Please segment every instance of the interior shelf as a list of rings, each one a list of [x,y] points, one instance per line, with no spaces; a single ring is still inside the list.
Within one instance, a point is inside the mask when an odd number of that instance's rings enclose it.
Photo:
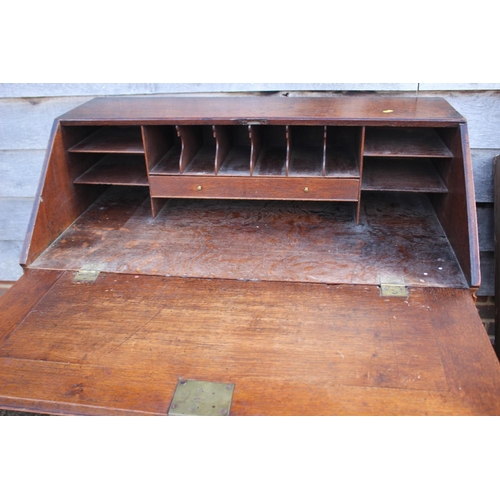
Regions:
[[[214,135],[213,126],[178,126],[177,129],[181,138],[182,143],[182,147],[180,159],[180,172],[183,174],[198,175],[215,174],[215,159],[216,147]]]
[[[180,174],[181,140],[174,125],[168,126],[143,126],[143,133],[146,157],[146,163],[151,174],[170,175]]]
[[[166,175],[179,175],[179,166],[181,151],[181,144],[176,144],[169,149],[169,150],[153,168],[150,172],[151,174]]]
[[[375,127],[367,127],[364,148],[364,156],[387,156],[410,157],[433,157],[450,158],[454,157],[434,128],[411,128]]]
[[[358,177],[359,179],[360,174],[358,156],[358,152],[361,130],[359,127],[327,127],[325,155],[325,175],[329,177]]]
[[[218,175],[239,176],[250,175],[251,143],[248,126],[214,126],[217,147],[216,154],[216,170]]]
[[[142,156],[121,154],[108,154],[101,159],[93,166],[75,180],[74,184],[102,184],[113,185],[136,186],[149,186],[146,170],[145,160]]]
[[[144,149],[140,127],[136,126],[105,126],[100,128],[74,146],[69,149],[70,152],[99,153],[121,153],[144,154]]]
[[[286,127],[282,126],[267,126],[252,126],[251,131],[254,150],[252,156],[255,160],[255,164],[252,169],[253,175],[258,176],[286,176],[287,144]]]
[[[311,176],[322,176],[323,172],[325,131],[325,127],[317,126],[290,126],[288,131],[290,153],[289,176],[298,176],[302,177]]]
[[[427,158],[365,158],[363,171],[362,188],[363,191],[392,191],[411,192],[444,193],[449,192],[435,167],[432,160]]]

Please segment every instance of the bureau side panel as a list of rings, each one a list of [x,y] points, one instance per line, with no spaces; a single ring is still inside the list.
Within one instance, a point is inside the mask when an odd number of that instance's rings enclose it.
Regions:
[[[62,126],[56,121],[53,126],[43,167],[21,256],[20,264],[25,267],[32,262],[102,193],[102,189],[89,186],[77,186],[72,183],[78,173],[68,164],[66,143]]]
[[[464,123],[454,129],[442,130],[442,136],[453,155],[452,161],[438,166],[439,172],[448,189],[448,193],[431,197],[436,213],[454,251],[471,288],[478,288],[480,284],[479,253],[478,231],[471,158],[469,149],[467,127]]]

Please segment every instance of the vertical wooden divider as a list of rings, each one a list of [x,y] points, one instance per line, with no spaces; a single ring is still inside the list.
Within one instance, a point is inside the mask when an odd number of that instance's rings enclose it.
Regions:
[[[142,141],[145,153],[145,160],[148,179],[149,180],[151,171],[160,160],[169,148],[173,146],[173,142],[165,135],[160,127],[156,126],[141,126]],[[152,217],[155,218],[167,201],[167,199],[150,198]]]
[[[365,127],[362,125],[359,136],[358,153],[359,180],[358,197],[357,207],[356,214],[356,224],[359,224],[361,203],[361,193],[363,170],[364,143],[365,141]]]
[[[180,125],[176,127],[181,140],[180,173],[182,174],[196,155],[202,146],[203,142],[202,132],[201,128],[189,126]]]
[[[325,177],[326,175],[326,158],[327,138],[327,126],[324,126],[323,135],[323,150],[322,169],[322,176]]]
[[[286,157],[285,166],[286,176],[288,177],[289,175],[291,159],[292,145],[292,133],[291,129],[289,125],[285,125],[286,145],[287,143],[286,152]]]
[[[215,169],[215,175],[218,175],[219,171],[231,148],[232,144],[232,140],[231,136],[230,129],[226,127],[218,125],[213,125],[213,135],[216,140]]]
[[[262,146],[262,142],[261,131],[258,126],[252,125],[248,126],[249,135],[251,143],[250,166],[250,175],[254,175],[253,174]]]

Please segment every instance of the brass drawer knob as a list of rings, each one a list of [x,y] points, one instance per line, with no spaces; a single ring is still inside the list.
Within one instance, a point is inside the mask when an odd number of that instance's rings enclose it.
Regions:
[[[202,186],[200,185],[198,185],[196,189],[199,191],[203,190],[202,189]]]
[[[304,187],[304,192],[307,193],[309,192],[309,188],[308,187]]]

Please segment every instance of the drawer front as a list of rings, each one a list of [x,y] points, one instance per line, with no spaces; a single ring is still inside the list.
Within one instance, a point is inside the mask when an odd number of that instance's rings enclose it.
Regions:
[[[150,178],[150,192],[152,197],[159,198],[197,198],[230,199],[299,200],[354,201],[358,200],[359,187],[360,179],[308,178],[297,178],[287,177],[279,178],[247,177],[243,178],[238,177],[173,176],[152,176]]]

